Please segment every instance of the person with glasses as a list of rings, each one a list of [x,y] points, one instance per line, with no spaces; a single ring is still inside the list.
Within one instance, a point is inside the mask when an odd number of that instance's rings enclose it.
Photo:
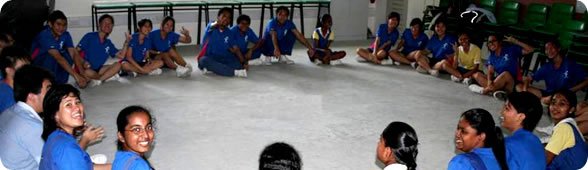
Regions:
[[[526,77],[522,83],[516,86],[516,91],[528,91],[540,98],[543,104],[548,104],[552,94],[558,89],[564,88],[574,92],[576,92],[588,86],[588,76],[584,69],[574,61],[568,58],[564,58],[561,53],[559,40],[554,39],[548,41],[545,45],[545,52],[550,62],[542,66],[533,74]],[[533,81],[538,81],[540,80],[544,80],[546,89],[542,89],[528,85]]]
[[[473,92],[481,94],[491,94],[498,99],[505,100],[507,95],[513,92],[515,83],[518,80],[522,80],[522,74],[519,74],[519,58],[522,56],[533,52],[534,48],[529,45],[518,40],[511,36],[505,37],[495,34],[491,34],[488,38],[487,47],[491,51],[486,64],[489,73],[485,74],[480,72],[473,74],[474,78],[479,85],[473,84],[468,87]],[[504,45],[502,41],[504,37],[506,41],[512,43],[512,45]]]
[[[551,102],[549,105],[549,116],[556,122],[551,138],[545,147],[545,151],[547,159],[547,169],[584,169],[588,156],[588,150],[586,146],[585,141],[575,119],[574,120],[577,100],[575,93],[566,89],[562,89],[555,92],[551,97]]]
[[[114,161],[112,165],[112,170],[125,170],[129,169],[140,170],[149,170],[153,169],[145,156],[146,152],[150,151],[154,137],[154,130],[153,128],[154,120],[149,110],[141,106],[129,106],[121,110],[117,118],[117,127],[118,131],[117,135],[118,137],[117,144],[118,152],[116,153]]]

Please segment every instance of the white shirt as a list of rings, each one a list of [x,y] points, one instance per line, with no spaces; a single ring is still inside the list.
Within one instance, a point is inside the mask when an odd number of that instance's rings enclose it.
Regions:
[[[407,170],[408,168],[408,167],[402,164],[391,164],[387,166],[383,169],[386,170]]]

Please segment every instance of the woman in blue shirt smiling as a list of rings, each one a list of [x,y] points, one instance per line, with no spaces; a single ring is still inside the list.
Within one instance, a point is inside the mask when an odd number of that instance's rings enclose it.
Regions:
[[[152,116],[148,110],[140,106],[128,106],[120,112],[117,118],[118,139],[117,142],[118,151],[115,156],[115,159],[112,166],[112,170],[125,170],[129,169],[138,170],[152,170],[150,163],[146,159],[144,154],[150,150],[153,143],[154,133]]]
[[[491,114],[487,111],[483,109],[470,109],[462,114],[455,133],[455,143],[458,150],[465,152],[465,153],[456,155],[449,163],[448,170],[475,170],[484,168],[490,170],[509,170],[506,162],[505,149],[502,132],[500,128],[496,126]]]
[[[84,126],[84,106],[81,102],[80,93],[76,88],[68,84],[61,84],[52,86],[45,96],[43,104],[44,117],[43,120],[43,130],[42,137],[45,141],[43,148],[39,170],[81,170],[104,169],[110,169],[110,165],[93,165],[89,155],[78,144],[74,136],[75,130]]]

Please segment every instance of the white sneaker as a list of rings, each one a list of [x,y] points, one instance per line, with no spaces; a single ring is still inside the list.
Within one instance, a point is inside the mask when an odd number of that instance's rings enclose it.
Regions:
[[[162,74],[162,70],[159,68],[152,70],[148,75],[152,76],[157,75],[158,75]]]
[[[413,69],[417,69],[418,66],[416,62],[411,62],[410,64]]]
[[[101,85],[102,81],[98,80],[90,80],[87,85],[86,87],[91,87],[89,88],[94,87]]]
[[[242,70],[235,70],[234,73],[235,77],[241,77],[246,78],[247,76],[247,71],[244,69],[240,69]]]
[[[451,80],[454,82],[459,83],[461,80],[457,77],[453,75],[451,75]]]
[[[480,94],[483,94],[483,87],[480,86],[475,84],[473,84],[467,87],[472,91],[472,92]]]
[[[494,98],[495,98],[501,101],[506,101],[508,96],[507,97],[507,93],[505,91],[499,90],[500,91],[495,91],[493,94]]]
[[[117,74],[116,74],[111,77],[105,80],[105,82],[107,82],[116,81],[120,79],[120,76]]]
[[[288,59],[286,55],[282,55],[281,57],[280,55],[279,61],[280,63],[293,64],[294,64],[294,61],[289,59]]]
[[[137,77],[138,75],[138,73],[134,72],[128,72],[129,75],[133,77]]]
[[[257,65],[255,66],[259,65],[262,65],[263,63],[263,62],[261,58],[257,58],[257,59],[250,60],[248,61],[248,65]]]
[[[312,62],[316,65],[320,65],[323,63],[319,60],[317,59]]]
[[[92,162],[92,163],[97,164],[103,164],[107,163],[107,159],[108,159],[106,155],[102,154],[94,154],[96,155],[92,155],[90,158]]]
[[[359,62],[366,62],[368,61],[364,58],[359,56],[355,59]]]
[[[189,77],[191,75],[191,71],[192,71],[191,65],[187,64],[186,63],[186,67],[178,65],[176,69],[177,77]]]
[[[417,72],[424,74],[428,73],[427,72],[426,70],[419,66],[417,66],[416,69]]]
[[[401,63],[397,61],[392,62],[395,64],[393,65],[400,66],[401,64]]]
[[[462,82],[464,85],[468,86],[472,84],[472,79],[470,78],[464,78]]]
[[[394,63],[395,62],[390,59],[386,59],[381,61],[381,65],[393,65]]]
[[[262,60],[262,64],[265,65],[272,65],[272,60],[271,62],[272,57],[267,56]]]
[[[439,76],[439,71],[437,70],[431,69],[427,72],[431,75],[437,77]]]
[[[330,61],[330,65],[340,65],[344,63],[340,60],[342,59],[337,59],[339,60],[334,60]]]
[[[204,67],[201,71],[202,74],[208,74],[213,72],[209,71],[205,68]]]

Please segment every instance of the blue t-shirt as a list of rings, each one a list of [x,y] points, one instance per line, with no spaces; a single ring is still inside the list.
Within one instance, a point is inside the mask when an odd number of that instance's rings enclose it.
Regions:
[[[477,148],[472,151],[472,152],[479,156],[483,162],[483,163],[487,170],[499,170],[501,169],[499,164],[492,150],[492,148]],[[450,170],[475,170],[475,169],[472,165],[470,159],[465,156],[465,154],[459,154],[455,156],[454,156],[450,162],[447,169]]]
[[[3,82],[0,82],[0,114],[7,108],[15,104],[15,102],[13,90],[9,85]]]
[[[423,50],[427,46],[428,38],[424,33],[419,33],[418,37],[415,39],[413,39],[412,32],[410,29],[406,29],[403,33],[402,37],[404,41],[404,45],[403,48],[402,53],[407,54],[416,50]]]
[[[568,89],[572,88],[579,83],[585,80],[588,76],[586,73],[575,61],[564,58],[559,68],[555,69],[553,62],[550,62],[544,65],[538,70],[533,74],[533,80],[537,81],[541,80],[545,80],[546,88],[546,92],[551,93],[559,89],[563,88]]]
[[[66,30],[56,41],[54,36],[53,36],[49,27],[48,27],[39,33],[32,43],[31,48],[30,54],[33,59],[33,64],[40,66],[47,69],[55,75],[55,79],[57,83],[66,83],[69,77],[69,73],[63,69],[55,59],[47,52],[52,49],[58,50],[61,55],[72,65],[73,61],[67,50],[69,48],[73,48],[73,42],[70,34]]]
[[[219,27],[214,28],[212,31],[209,30],[212,23],[212,22],[208,24],[204,34],[203,39],[204,43],[208,38],[208,44],[205,53],[206,56],[223,57],[234,57],[233,53],[229,50],[235,45],[234,37],[233,39],[233,33],[229,28],[225,28],[221,33],[221,31]]]
[[[133,33],[132,39],[129,43],[129,47],[133,48],[132,49],[132,58],[136,61],[134,62],[140,63],[144,62],[145,57],[149,51],[150,50],[152,49],[152,42],[149,36],[146,36],[142,44],[139,41],[139,33],[135,33],[134,35]]]
[[[167,52],[175,45],[179,42],[180,35],[174,32],[171,32],[167,33],[166,37],[164,39],[161,35],[161,31],[162,30],[158,29],[157,30],[153,30],[149,35],[151,39],[153,46],[152,46],[154,50],[162,52]]]
[[[115,158],[112,164],[112,170],[151,170],[151,168],[147,162],[137,154],[133,152],[123,151],[118,151],[115,156]]]
[[[491,51],[486,65],[492,65],[494,68],[496,75],[498,75],[505,71],[508,71],[515,80],[518,76],[518,69],[519,57],[522,56],[522,49],[520,46],[514,45],[507,45],[509,46],[504,46],[502,47],[500,56],[497,56],[494,51]]]
[[[267,40],[271,41],[271,36],[270,31],[274,30],[277,34],[277,37],[278,41],[283,39],[288,33],[292,34],[291,30],[296,29],[296,28],[295,24],[290,20],[286,20],[284,24],[282,25],[278,22],[277,18],[272,18],[274,19],[270,19],[267,26],[264,31],[264,39],[269,39]]]
[[[437,34],[434,34],[427,43],[427,49],[431,51],[434,59],[446,59],[448,54],[449,55],[454,53],[453,46],[451,45],[456,43],[456,39],[452,36],[447,34],[440,40]]]
[[[399,32],[396,27],[392,32],[389,33],[388,30],[388,25],[386,24],[380,24],[377,30],[376,37],[380,38],[379,45],[378,49],[379,48],[383,47],[381,45],[389,41],[391,42],[390,45],[386,46],[384,49],[385,51],[389,51],[390,50],[392,46],[394,46],[399,36]],[[375,43],[374,45],[373,43],[371,48],[375,48]]]
[[[84,59],[90,63],[92,70],[97,70],[101,68],[109,57],[115,57],[118,50],[114,45],[108,37],[102,43],[98,32],[91,32],[86,34],[85,34],[78,44],[78,46],[81,50],[80,54]]]
[[[71,135],[61,130],[54,130],[48,137],[43,149],[39,170],[93,170],[93,164],[88,153],[83,150],[78,144],[75,138]]]
[[[256,44],[254,43],[258,43],[259,39],[257,35],[249,27],[245,34],[242,34],[237,24],[229,29],[233,32],[234,36],[234,44],[238,46],[242,53],[246,53],[248,49],[247,48],[248,43],[250,42]]]
[[[513,135],[505,138],[506,156],[507,162],[509,169],[518,170],[541,170],[546,169],[546,156],[544,148],[537,136],[530,132],[521,128],[513,133]]]

